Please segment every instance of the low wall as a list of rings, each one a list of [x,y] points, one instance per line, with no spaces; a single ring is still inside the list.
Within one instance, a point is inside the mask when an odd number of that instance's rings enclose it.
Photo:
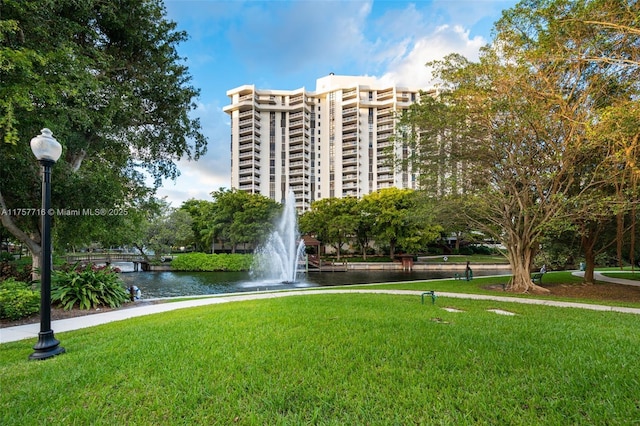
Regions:
[[[347,263],[347,270],[396,270],[403,271],[402,262],[356,262],[354,263]],[[459,270],[464,271],[466,268],[466,263],[442,262],[444,263],[414,263],[412,267],[412,271],[424,271]],[[475,264],[471,263],[470,265],[472,270],[510,270],[510,265],[502,263],[489,263]]]
[[[158,265],[147,264],[145,271],[171,271],[171,267],[170,264],[166,264]]]

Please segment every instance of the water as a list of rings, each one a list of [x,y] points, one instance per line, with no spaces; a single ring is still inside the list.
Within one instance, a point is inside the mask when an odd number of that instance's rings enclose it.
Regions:
[[[297,214],[295,206],[295,196],[293,192],[289,191],[280,217],[274,230],[265,243],[256,252],[252,273],[256,280],[260,282],[283,283],[295,283],[298,279],[298,266],[302,261],[304,265],[304,243],[300,237],[297,224]]]
[[[446,278],[452,278],[456,271],[415,271],[411,272],[393,271],[351,271],[347,272],[311,272],[302,280],[287,283],[267,281],[257,281],[247,272],[125,272],[120,274],[127,286],[136,285],[141,289],[143,298],[171,297],[205,295],[255,291],[277,290],[357,284],[424,280]],[[508,270],[479,270],[474,272],[474,276],[509,274]]]

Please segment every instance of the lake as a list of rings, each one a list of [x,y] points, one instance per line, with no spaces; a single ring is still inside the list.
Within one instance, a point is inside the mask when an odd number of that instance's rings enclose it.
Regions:
[[[267,282],[259,280],[254,280],[248,272],[124,272],[120,275],[127,285],[135,285],[141,290],[143,298],[147,299],[152,298],[206,295],[255,291],[276,290],[357,284],[409,281],[448,278],[452,278],[456,271],[415,271],[411,272],[395,271],[350,271],[346,272],[313,272],[301,275],[299,281],[295,283]],[[503,270],[474,270],[474,276],[503,275],[510,272]]]

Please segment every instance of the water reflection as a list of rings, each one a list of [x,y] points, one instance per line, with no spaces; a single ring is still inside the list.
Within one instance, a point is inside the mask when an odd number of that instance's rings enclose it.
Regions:
[[[127,286],[135,284],[141,289],[143,298],[170,297],[196,295],[219,294],[239,292],[273,290],[282,290],[286,289],[373,283],[423,280],[454,277],[454,271],[416,271],[412,272],[390,271],[352,271],[348,272],[335,272],[309,273],[302,282],[285,284],[278,282],[255,281],[245,272],[127,272],[120,274]],[[498,275],[508,273],[502,270],[473,271],[476,276],[487,275]]]

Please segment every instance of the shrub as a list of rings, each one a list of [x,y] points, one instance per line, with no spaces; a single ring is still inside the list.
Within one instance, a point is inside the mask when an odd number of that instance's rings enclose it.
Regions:
[[[81,309],[89,309],[101,306],[108,306],[114,308],[129,300],[129,295],[125,288],[124,283],[112,268],[98,268],[91,265],[78,269],[55,271],[52,278],[52,288],[51,292],[52,302],[56,302],[67,311],[77,305]]]
[[[15,320],[27,317],[39,311],[40,293],[30,288],[29,284],[10,278],[0,283],[0,318],[4,319]]]
[[[11,278],[13,278],[17,281],[21,281],[26,282],[31,281],[31,264],[12,260],[10,261],[0,261],[0,280]]]
[[[13,261],[14,259],[14,255],[8,252],[0,252],[0,261]]]
[[[183,254],[173,259],[171,263],[171,268],[176,271],[229,271],[233,272],[250,270],[253,259],[253,255],[249,254],[217,254],[191,253],[189,254]]]

